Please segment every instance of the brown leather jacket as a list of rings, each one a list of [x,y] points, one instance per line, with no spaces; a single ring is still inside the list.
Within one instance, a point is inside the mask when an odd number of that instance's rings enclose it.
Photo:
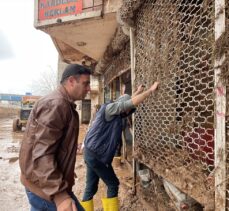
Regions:
[[[26,128],[20,151],[19,159],[21,171],[21,182],[28,190],[45,199],[50,201],[54,200],[57,205],[65,199],[70,197],[68,194],[71,190],[74,183],[74,169],[76,157],[78,133],[79,133],[79,121],[78,114],[75,110],[75,105],[69,97],[64,87],[60,86],[57,90],[39,100],[35,105],[30,115]]]

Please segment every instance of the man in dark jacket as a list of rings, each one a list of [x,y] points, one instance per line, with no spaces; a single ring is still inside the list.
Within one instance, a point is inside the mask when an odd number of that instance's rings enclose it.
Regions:
[[[81,204],[86,211],[93,211],[93,197],[96,193],[98,188],[99,179],[101,178],[107,186],[107,198],[102,199],[104,211],[118,211],[118,195],[119,181],[114,172],[113,168],[111,164],[117,147],[121,139],[122,127],[122,118],[126,117],[135,111],[135,107],[142,102],[154,92],[157,88],[159,82],[155,82],[148,90],[144,91],[142,86],[139,86],[136,93],[131,97],[127,94],[120,96],[116,102],[114,102],[102,105],[100,109],[97,113],[94,121],[86,136],[85,140],[84,157],[87,168],[86,182],[86,186],[83,198]]]
[[[84,99],[90,88],[90,70],[80,65],[72,64],[67,66],[62,75],[61,84],[59,88],[50,94],[41,98],[35,105],[31,113],[27,124],[23,141],[21,146],[19,159],[21,171],[21,183],[25,186],[27,195],[31,206],[31,211],[76,211],[80,211],[84,210],[72,192],[72,187],[74,184],[74,170],[77,148],[77,144],[79,129],[79,121],[78,114],[75,109],[74,101]]]

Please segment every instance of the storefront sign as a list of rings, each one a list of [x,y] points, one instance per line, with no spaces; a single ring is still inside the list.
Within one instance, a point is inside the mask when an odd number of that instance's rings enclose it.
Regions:
[[[39,0],[38,9],[38,17],[39,21],[44,20],[57,18],[65,16],[73,15],[78,14],[82,12],[82,0]]]

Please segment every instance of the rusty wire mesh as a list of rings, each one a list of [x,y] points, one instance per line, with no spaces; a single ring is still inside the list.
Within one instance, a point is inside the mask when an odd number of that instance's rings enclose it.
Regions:
[[[135,83],[137,87],[140,83],[150,86],[154,81],[159,80],[161,88],[151,97],[138,107],[135,117],[135,145],[136,157],[151,168],[157,173],[170,181],[185,192],[207,207],[214,207],[214,184],[208,183],[208,177],[214,168],[214,1],[204,0],[146,0],[143,5],[139,8],[135,21],[136,29],[136,74]]]

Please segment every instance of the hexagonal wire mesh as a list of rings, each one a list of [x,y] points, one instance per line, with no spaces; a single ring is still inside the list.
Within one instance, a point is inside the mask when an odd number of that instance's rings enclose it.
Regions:
[[[159,80],[161,87],[157,93],[138,107],[135,117],[135,149],[137,158],[150,167],[157,173],[173,182],[179,188],[203,204],[209,204],[211,200],[214,207],[214,185],[206,183],[208,175],[214,170],[214,1],[204,0],[146,0],[143,5],[139,8],[136,18],[136,74],[135,82],[137,87],[140,83],[150,86],[154,81]]]

